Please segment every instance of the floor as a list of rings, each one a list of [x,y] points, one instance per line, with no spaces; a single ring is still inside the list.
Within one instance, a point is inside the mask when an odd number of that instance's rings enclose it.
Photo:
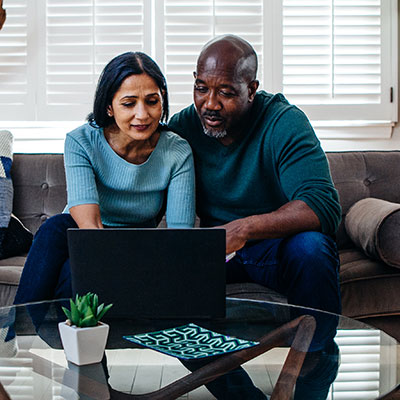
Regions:
[[[78,398],[73,390],[55,381],[64,382],[69,378],[69,386],[77,387],[81,381],[72,381],[70,376],[66,378],[65,370],[66,362],[63,350],[48,349],[48,345],[35,342],[34,350],[29,353],[26,349],[31,348],[32,337],[26,336],[21,339],[17,358],[4,358],[0,353],[0,380],[13,400],[74,400]],[[379,358],[383,359],[396,358],[400,351],[397,347],[373,344],[366,346],[364,336],[348,338],[344,333],[337,339],[341,350],[341,365],[334,389],[328,396],[329,400],[346,399],[371,399],[379,397],[379,375],[384,373],[384,369],[379,370]],[[158,389],[186,375],[188,372],[177,359],[151,350],[127,349],[123,350],[106,350],[110,378],[109,382],[114,389],[126,393],[140,394]],[[288,348],[275,348],[243,365],[256,385],[267,394],[272,393],[272,385],[277,379],[283,362],[287,355]],[[205,387],[201,387],[180,398],[187,400],[202,400],[215,399]],[[33,361],[35,355],[49,361],[47,370],[40,374],[33,372]],[[386,384],[391,388],[398,381],[396,377],[398,370],[386,370]],[[103,397],[107,398],[108,390]]]
[[[110,377],[109,382],[114,389],[126,393],[140,394],[158,389],[187,374],[188,370],[175,358],[151,350],[128,349],[124,350],[106,350]],[[0,369],[1,381],[13,400],[44,400],[48,399],[57,400],[72,400],[77,398],[71,390],[44,377],[33,372],[29,360],[29,353],[20,347],[18,359],[7,360],[9,365],[0,362]],[[258,357],[244,365],[245,369],[249,372],[255,384],[267,393],[272,393],[272,382],[276,380],[281,368],[282,360],[287,356],[287,350],[278,348]],[[53,363],[51,374],[52,378],[58,376],[62,382],[63,367],[66,363],[63,350],[38,349],[31,351],[38,356],[47,359]],[[205,387],[201,387],[179,398],[181,399],[190,400],[205,400],[214,398]],[[14,372],[18,368],[18,373]]]

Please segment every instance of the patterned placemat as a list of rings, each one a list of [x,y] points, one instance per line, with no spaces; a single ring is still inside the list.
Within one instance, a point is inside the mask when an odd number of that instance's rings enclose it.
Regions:
[[[154,332],[126,336],[122,336],[127,340],[175,357],[187,360],[219,355],[239,350],[257,345],[259,342],[250,341],[228,336],[208,330],[195,324],[191,323],[186,325]]]

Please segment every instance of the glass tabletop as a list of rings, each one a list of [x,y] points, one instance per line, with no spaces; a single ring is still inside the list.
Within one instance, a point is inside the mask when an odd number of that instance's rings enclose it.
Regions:
[[[210,365],[216,372],[220,367],[224,372],[211,388],[214,395],[232,390],[238,379],[244,393],[256,393],[262,398],[279,398],[277,387],[297,368],[294,388],[290,397],[296,399],[370,399],[383,398],[397,387],[400,375],[397,352],[399,348],[396,340],[378,329],[349,318],[315,310],[277,303],[228,298],[226,305],[226,317],[212,320],[166,320],[113,319],[105,321],[110,327],[105,355],[101,363],[84,366],[78,366],[66,361],[58,330],[58,322],[66,320],[60,306],[69,304],[66,300],[61,300],[0,308],[0,380],[10,398],[55,399],[79,399],[135,398],[131,395],[153,392],[181,378],[188,378],[191,370],[194,374],[207,376]],[[126,340],[124,337],[179,327],[190,323],[222,335],[261,343],[248,349],[228,353],[221,356],[211,356],[196,360],[181,360]],[[216,398],[202,385],[182,397],[186,399],[212,399]],[[225,373],[230,364],[234,366],[236,373]],[[235,369],[244,361],[241,370]]]

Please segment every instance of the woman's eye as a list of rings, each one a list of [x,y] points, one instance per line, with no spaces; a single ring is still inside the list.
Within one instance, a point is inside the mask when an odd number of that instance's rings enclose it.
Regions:
[[[122,105],[125,107],[131,107],[135,104],[133,103],[123,103]]]
[[[154,105],[158,104],[159,100],[157,99],[151,99],[153,100],[149,100],[146,102],[150,105]]]

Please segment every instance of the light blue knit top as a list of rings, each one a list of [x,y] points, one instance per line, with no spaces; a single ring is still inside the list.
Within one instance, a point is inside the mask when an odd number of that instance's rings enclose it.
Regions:
[[[156,226],[156,218],[160,211],[166,195],[167,202],[166,215],[167,226],[174,228],[193,227],[195,219],[194,176],[193,157],[189,144],[177,135],[168,131],[162,131],[156,147],[148,159],[143,163],[138,165],[127,162],[112,149],[105,138],[102,128],[95,128],[86,123],[66,135],[64,158],[67,184],[68,204],[64,212],[68,212],[70,207],[83,204],[98,204],[100,208],[101,218],[104,225],[115,226],[129,226],[152,227]]]

